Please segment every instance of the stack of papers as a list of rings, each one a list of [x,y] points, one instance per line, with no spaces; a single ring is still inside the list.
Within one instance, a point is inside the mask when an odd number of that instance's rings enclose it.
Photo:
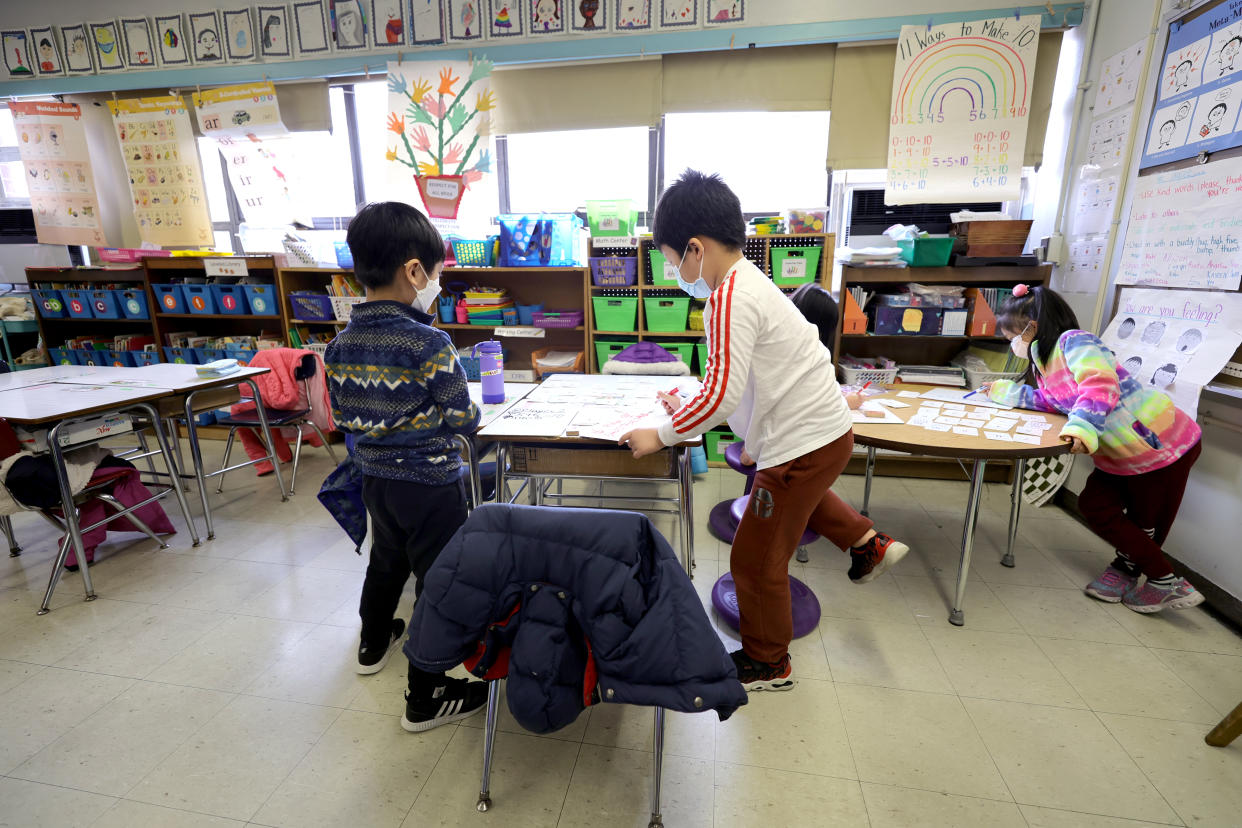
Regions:
[[[834,254],[834,259],[845,264],[857,265],[905,267],[906,263],[900,259],[900,247],[870,247],[855,249],[848,247],[841,247]]]

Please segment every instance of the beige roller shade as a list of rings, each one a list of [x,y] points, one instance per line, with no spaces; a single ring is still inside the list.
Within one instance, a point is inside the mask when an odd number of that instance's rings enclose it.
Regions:
[[[496,132],[502,134],[632,126],[655,126],[659,123],[661,94],[661,60],[655,58],[646,60],[584,64],[523,69],[497,69],[492,76],[492,86],[497,98]]]
[[[768,111],[823,111],[831,108],[836,48],[835,44],[807,45],[667,55],[663,59],[663,112]]]
[[[886,151],[896,46],[891,43],[838,49],[831,96],[833,102],[827,166],[834,169],[862,169],[885,168],[887,163]],[[1063,32],[1045,32],[1040,37],[1033,81],[1024,163],[1033,167],[1042,161],[1042,153],[1063,36]]]

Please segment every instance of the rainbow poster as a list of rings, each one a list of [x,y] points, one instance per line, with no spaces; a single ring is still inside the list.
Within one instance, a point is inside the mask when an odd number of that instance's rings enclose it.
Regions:
[[[890,205],[968,201],[994,201],[1018,199],[1041,16],[1022,15],[927,26],[903,26],[894,71],[888,154],[888,173],[885,200]]]

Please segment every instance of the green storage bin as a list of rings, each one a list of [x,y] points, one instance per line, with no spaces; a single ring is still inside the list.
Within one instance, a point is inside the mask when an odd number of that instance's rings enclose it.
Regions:
[[[913,267],[942,267],[948,265],[955,239],[946,237],[934,237],[909,240],[899,240],[897,244],[901,251],[900,257]]]
[[[697,369],[700,376],[705,374],[709,354],[709,350],[706,343],[699,343],[695,345],[695,350],[697,357]]]
[[[782,286],[794,286],[817,281],[822,248],[817,246],[804,247],[770,248],[771,270],[775,284]]]
[[[594,326],[596,330],[628,332],[637,330],[637,319],[638,297],[629,297],[602,296],[592,298],[592,302],[594,314]]]
[[[657,344],[676,356],[692,370],[692,361],[695,344],[692,342],[678,342],[658,341]]]
[[[651,276],[651,283],[656,286],[662,286],[677,287],[676,270],[667,260],[661,251],[653,246],[649,251],[649,272]]]
[[[687,330],[687,326],[690,302],[689,296],[658,296],[656,297],[644,297],[645,329],[656,332],[678,332]]]
[[[638,212],[631,199],[616,199],[612,200],[587,200],[588,222],[591,236],[595,238],[632,236],[636,230]]]
[[[741,440],[729,430],[722,431],[710,431],[704,434],[704,446],[708,461],[725,463],[724,450],[731,444]]]
[[[604,364],[612,357],[619,353],[626,348],[634,344],[638,341],[636,338],[624,338],[626,339],[605,340],[595,339],[595,346],[597,354],[597,371],[602,372]]]

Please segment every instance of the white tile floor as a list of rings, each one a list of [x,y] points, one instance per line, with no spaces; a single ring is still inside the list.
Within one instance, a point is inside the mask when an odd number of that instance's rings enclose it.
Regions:
[[[0,564],[0,826],[200,826],[644,826],[650,775],[650,711],[603,705],[548,738],[524,734],[502,713],[490,814],[474,811],[482,741],[482,716],[416,736],[400,729],[405,666],[398,656],[378,676],[355,676],[356,603],[365,564],[313,496],[330,465],[321,451],[309,450],[297,495],[280,504],[273,481],[235,473],[217,503],[217,539],[193,549],[184,530],[165,552],[129,536],[103,547],[93,572],[100,600],[84,603],[79,575],[65,576],[48,617],[34,616],[53,553],[53,534],[29,514],[15,520],[26,554]],[[998,564],[1008,505],[1007,488],[988,487],[961,630],[947,624],[966,484],[883,478],[876,485],[872,511],[884,529],[910,542],[915,551],[895,572],[863,587],[847,582],[845,556],[820,541],[794,573],[814,588],[824,609],[820,627],[791,648],[800,683],[793,693],[758,694],[727,723],[711,715],[669,716],[663,810],[668,826],[1119,826],[1149,823],[1234,827],[1242,818],[1242,742],[1223,750],[1203,745],[1204,732],[1242,698],[1242,638],[1201,610],[1147,617],[1089,600],[1078,590],[1109,558],[1102,544],[1056,509],[1026,512],[1014,570]],[[706,534],[706,513],[722,497],[741,493],[741,477],[715,470],[696,484],[697,588],[703,597],[727,565],[728,547]],[[836,490],[857,505],[862,481],[845,477]],[[737,636],[717,623],[723,641],[734,649]],[[659,515],[657,525],[671,538],[672,518]]]

